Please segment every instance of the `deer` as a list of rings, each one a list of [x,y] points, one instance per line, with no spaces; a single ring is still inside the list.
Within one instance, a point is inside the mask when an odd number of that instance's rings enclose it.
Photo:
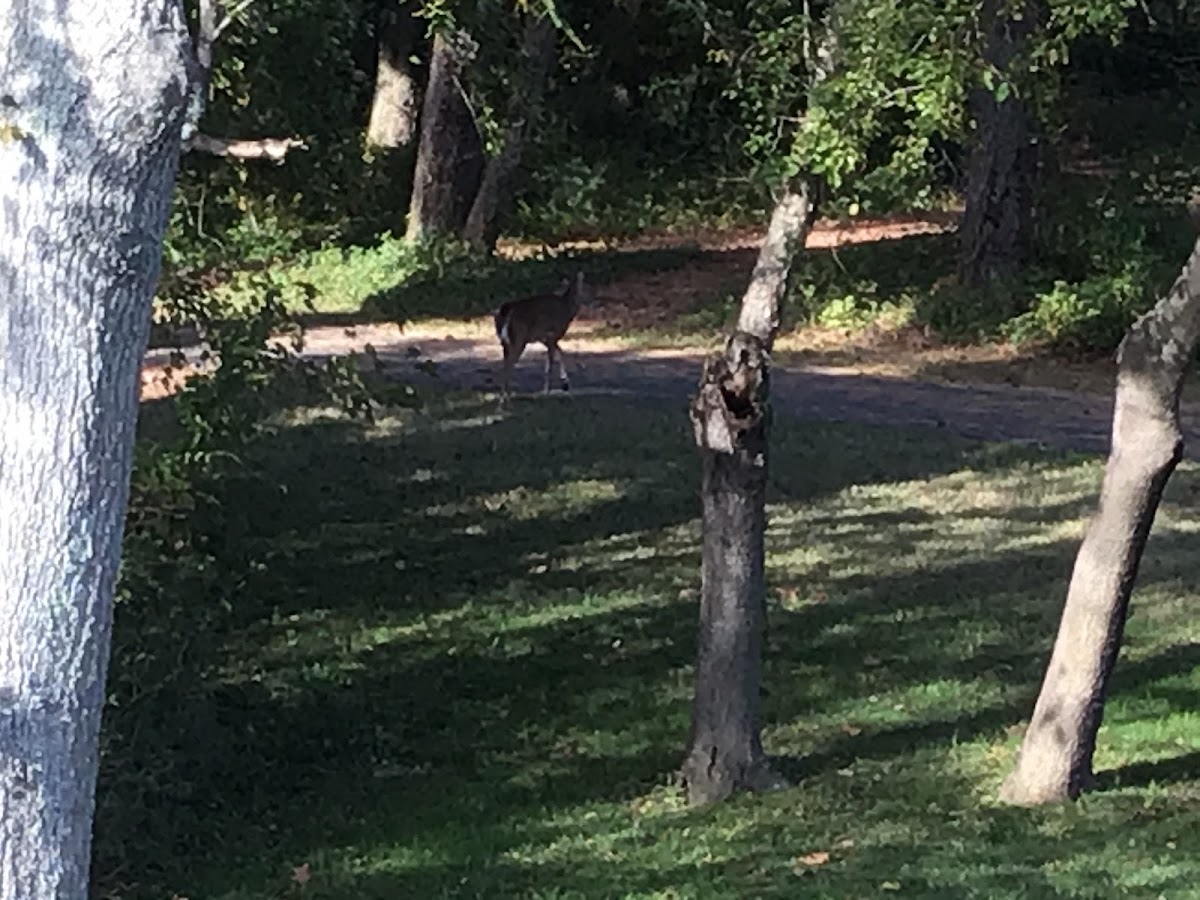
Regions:
[[[547,348],[544,393],[550,393],[551,370],[557,361],[562,391],[569,391],[570,385],[559,344],[582,306],[591,299],[591,292],[585,284],[583,272],[577,272],[574,279],[564,280],[556,291],[528,296],[503,303],[494,313],[495,330],[503,351],[503,365],[501,391],[501,403],[508,399],[512,371],[528,344],[541,343]]]

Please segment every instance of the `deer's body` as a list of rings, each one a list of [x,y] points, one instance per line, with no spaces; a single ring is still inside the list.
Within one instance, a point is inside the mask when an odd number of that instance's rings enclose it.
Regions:
[[[503,351],[502,398],[508,398],[512,370],[529,343],[542,343],[547,349],[544,391],[549,393],[552,368],[557,362],[562,390],[569,390],[569,383],[559,344],[584,302],[585,287],[583,274],[579,272],[574,279],[561,286],[558,291],[525,297],[502,304],[494,315],[495,329]]]

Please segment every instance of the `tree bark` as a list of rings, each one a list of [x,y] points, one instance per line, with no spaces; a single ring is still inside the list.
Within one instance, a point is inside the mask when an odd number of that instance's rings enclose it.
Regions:
[[[466,222],[464,237],[477,250],[490,253],[495,247],[502,218],[511,203],[515,180],[528,132],[540,112],[548,72],[554,57],[555,31],[550,20],[534,14],[527,14],[523,30],[520,65],[509,102],[503,147],[497,156],[489,157],[484,167],[481,183]]]
[[[481,139],[464,92],[462,74],[472,55],[470,38],[463,31],[450,36],[440,33],[434,37],[428,80],[421,115],[421,131],[405,238],[411,241],[425,240],[440,236],[461,236],[472,201],[478,190],[483,164]]]
[[[1103,478],[1098,508],[1081,545],[1073,571],[1058,634],[1033,716],[1020,750],[1016,767],[1002,787],[1001,799],[1012,804],[1031,805],[1075,798],[1093,782],[1092,759],[1105,705],[1108,682],[1118,656],[1131,595],[1146,542],[1166,483],[1182,456],[1183,442],[1178,406],[1185,372],[1200,337],[1200,240],[1168,295],[1131,327],[1120,348],[1111,449]]]
[[[380,11],[378,39],[378,59],[373,99],[367,131],[368,145],[390,149],[404,148],[411,144],[416,134],[418,105],[418,87],[410,59],[416,42],[417,28],[410,3],[399,0],[387,0]]]
[[[100,721],[109,648],[112,605],[129,483],[141,366],[181,139],[192,47],[179,3],[107,0],[102,16],[88,0],[27,0],[0,6],[0,168],[4,213],[0,217],[0,611],[0,900],[82,900],[86,897]]]
[[[1034,245],[1035,212],[1039,159],[1036,122],[1028,105],[1014,87],[1001,101],[988,89],[973,90],[969,104],[976,123],[969,163],[964,215],[961,227],[960,283],[975,288],[1018,275],[1031,258]],[[1011,77],[1011,67],[1038,22],[1039,4],[1033,0],[1024,4],[1020,19],[1004,14],[1002,0],[986,0],[980,14],[989,33],[984,54],[985,61],[1006,77]]]
[[[691,805],[702,805],[722,800],[737,791],[767,789],[785,784],[769,765],[761,745],[759,709],[765,605],[765,502],[770,418],[769,395],[769,352],[779,325],[779,309],[787,289],[789,273],[796,250],[802,246],[814,213],[810,189],[806,185],[786,192],[776,206],[749,285],[744,296],[737,329],[729,338],[724,352],[706,362],[698,393],[691,403],[692,432],[702,457],[703,546],[701,607],[691,733],[681,772]]]

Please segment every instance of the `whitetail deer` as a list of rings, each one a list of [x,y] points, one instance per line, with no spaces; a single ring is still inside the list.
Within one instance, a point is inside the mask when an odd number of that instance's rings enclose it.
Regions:
[[[529,343],[542,343],[547,349],[544,392],[549,393],[552,366],[557,362],[562,389],[569,390],[569,382],[559,344],[584,302],[590,300],[590,293],[585,286],[583,272],[578,272],[573,280],[564,281],[557,291],[529,296],[503,303],[494,314],[495,329],[503,351],[502,400],[508,399],[512,370]]]

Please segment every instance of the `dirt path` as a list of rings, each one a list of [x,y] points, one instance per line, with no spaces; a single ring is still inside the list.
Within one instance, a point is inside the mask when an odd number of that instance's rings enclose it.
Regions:
[[[772,394],[778,411],[803,419],[896,427],[935,427],[973,439],[1021,442],[1096,453],[1107,452],[1111,419],[1111,396],[1050,388],[999,384],[948,384],[866,375],[842,369],[795,365],[784,362],[773,370]],[[458,334],[375,325],[351,329],[325,328],[310,331],[304,355],[318,358],[373,347],[382,371],[389,376],[421,383],[437,382],[467,389],[495,390],[499,353],[494,337],[486,338],[482,321]],[[702,350],[635,351],[610,341],[568,339],[564,348],[575,394],[623,394],[652,397],[684,405],[694,388],[703,356]],[[541,391],[544,354],[539,347],[529,350],[517,370],[515,390],[533,395]],[[1200,407],[1185,407],[1183,413],[1191,456],[1200,459]],[[430,374],[425,361],[432,361],[434,374]]]
[[[1072,362],[1020,354],[1004,347],[943,348],[920,333],[848,333],[811,329],[782,337],[777,348],[772,392],[778,410],[801,418],[892,427],[921,426],[941,428],[974,439],[1017,441],[1098,453],[1107,452],[1111,417],[1113,367],[1110,361]],[[760,235],[751,229],[737,232],[649,237],[627,244],[629,250],[686,243],[723,251],[719,258],[680,269],[625,278],[600,288],[597,308],[575,325],[564,346],[576,392],[624,393],[656,397],[684,405],[696,383],[705,348],[646,350],[594,336],[597,329],[617,318],[633,330],[667,320],[690,306],[699,290],[717,284],[744,285]],[[434,378],[459,387],[494,391],[499,354],[489,317],[466,322],[425,323],[400,330],[392,324],[313,328],[307,332],[305,356],[322,357],[374,349],[382,369],[390,376],[420,381]],[[835,222],[820,223],[810,236],[809,248],[894,239],[953,228],[952,214],[918,219],[854,223],[850,228]],[[149,352],[143,375],[143,400],[175,391],[183,379],[163,368],[170,351]],[[530,349],[519,367],[516,388],[522,392],[540,391],[543,350]],[[1200,407],[1185,404],[1183,415],[1191,455],[1200,458]],[[417,367],[432,360],[436,377]],[[508,247],[505,254],[519,256],[523,248]]]

